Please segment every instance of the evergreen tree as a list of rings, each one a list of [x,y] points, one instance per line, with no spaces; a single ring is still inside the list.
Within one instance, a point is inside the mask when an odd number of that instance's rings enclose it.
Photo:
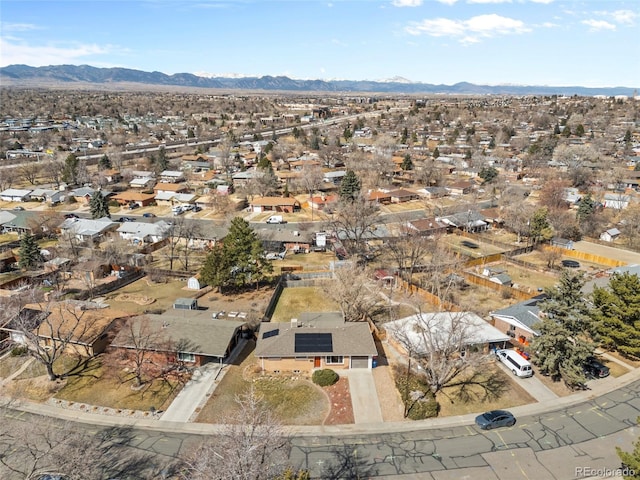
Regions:
[[[42,258],[39,247],[34,236],[29,232],[25,232],[20,240],[19,257],[19,264],[20,268],[28,270],[36,266],[42,262]]]
[[[556,125],[554,127],[553,134],[555,135],[559,135],[561,133],[560,126],[560,125],[556,123]]]
[[[222,289],[227,286],[244,287],[254,282],[257,288],[260,281],[264,280],[273,270],[272,263],[266,260],[262,243],[248,223],[239,216],[232,220],[229,232],[225,238],[222,246],[217,246],[210,252],[200,273],[202,279],[210,285]]]
[[[632,133],[630,129],[627,129],[626,133],[625,131],[624,139],[623,139],[625,143],[630,143],[632,140]]]
[[[545,206],[535,211],[530,221],[530,236],[533,240],[534,244],[541,240],[544,241],[550,240],[553,236],[553,229],[548,220],[548,210]]]
[[[158,150],[158,155],[151,158],[154,169],[157,173],[167,170],[169,166],[169,161],[166,152],[165,148],[161,146]]]
[[[578,208],[576,216],[580,224],[587,220],[596,210],[596,203],[591,196],[590,192],[581,199],[578,204]]]
[[[640,279],[637,275],[626,272],[621,274],[615,273],[610,279],[608,287],[595,287],[592,296],[594,307],[593,317],[597,321],[598,331],[602,344],[607,348],[616,349],[624,355],[640,360]]]
[[[483,179],[483,184],[490,183],[498,176],[498,170],[494,167],[483,167],[480,171],[479,173],[479,177]]]
[[[259,160],[256,166],[257,166],[258,169],[266,171],[273,171],[272,164],[270,160],[265,156],[261,155]]]
[[[575,131],[576,136],[580,137],[584,136],[585,132],[584,126],[582,124],[578,124]]]
[[[401,165],[402,170],[406,171],[413,170],[414,167],[413,164],[410,154],[405,154],[403,161]]]
[[[341,182],[339,189],[339,195],[342,200],[348,200],[352,201],[359,195],[361,188],[361,183],[359,179],[353,170],[347,170],[347,171]]]
[[[110,215],[108,203],[106,197],[104,197],[100,191],[95,191],[92,196],[89,203],[90,210],[92,218],[95,219],[106,217],[110,218]]]
[[[436,147],[433,152],[433,158],[435,159],[439,158],[440,154],[438,147]]]
[[[540,304],[542,320],[533,327],[540,333],[532,342],[531,349],[535,352],[534,361],[544,375],[549,375],[556,381],[562,379],[568,386],[573,387],[583,385],[586,380],[584,372],[584,364],[588,357],[592,356],[595,348],[593,338],[595,334],[595,323],[591,318],[589,309],[582,295],[581,290],[584,285],[583,273],[566,270],[562,274],[558,285],[545,291],[549,298]]]
[[[79,159],[77,158],[75,154],[69,154],[65,160],[62,176],[63,181],[69,184],[74,185],[77,183],[79,163]]]
[[[105,170],[110,169],[112,168],[112,164],[110,159],[105,153],[99,160],[98,165],[101,170]]]

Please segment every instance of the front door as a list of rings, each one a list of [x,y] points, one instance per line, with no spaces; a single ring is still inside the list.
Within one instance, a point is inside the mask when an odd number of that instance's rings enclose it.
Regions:
[[[314,368],[320,368],[321,366],[321,357],[314,357]]]

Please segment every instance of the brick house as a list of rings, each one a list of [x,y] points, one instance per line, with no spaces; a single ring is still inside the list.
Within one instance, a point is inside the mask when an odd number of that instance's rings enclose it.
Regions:
[[[208,313],[204,314],[198,311],[184,310],[171,310],[161,315],[150,314],[134,317],[127,321],[133,324],[121,329],[111,343],[111,348],[125,351],[132,351],[136,349],[130,332],[140,330],[143,319],[149,319],[146,328],[151,332],[160,334],[153,336],[149,335],[150,341],[148,347],[157,353],[155,360],[167,365],[178,362],[199,366],[212,361],[222,363],[239,343],[246,325],[244,321],[212,319]]]
[[[266,372],[278,373],[283,372],[310,372],[315,369],[326,368],[337,370],[360,368],[372,369],[374,357],[378,354],[368,322],[345,322],[340,312],[327,312],[323,313],[306,313],[288,323],[262,323],[254,353],[261,367]]]
[[[513,339],[511,343],[518,344],[527,344],[539,333],[532,327],[540,321],[540,312],[539,303],[547,298],[544,293],[530,299],[490,313],[494,326],[499,330],[505,333]]]

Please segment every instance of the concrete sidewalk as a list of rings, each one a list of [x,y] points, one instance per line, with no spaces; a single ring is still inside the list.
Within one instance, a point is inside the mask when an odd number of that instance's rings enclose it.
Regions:
[[[356,424],[371,423],[379,423],[383,422],[382,414],[379,402],[372,371],[368,369],[351,369],[340,373],[340,375],[348,377],[350,393],[354,415],[354,420]]]

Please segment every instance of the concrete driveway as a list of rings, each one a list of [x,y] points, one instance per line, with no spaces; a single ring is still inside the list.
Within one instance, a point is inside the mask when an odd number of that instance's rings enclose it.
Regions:
[[[351,369],[341,373],[342,376],[348,377],[354,415],[355,424],[372,423],[381,423],[383,420],[372,371],[368,369]]]
[[[501,361],[495,361],[506,374],[512,376],[517,383],[539,402],[556,399],[559,397],[551,390],[535,375],[531,377],[525,378],[516,377]]]

